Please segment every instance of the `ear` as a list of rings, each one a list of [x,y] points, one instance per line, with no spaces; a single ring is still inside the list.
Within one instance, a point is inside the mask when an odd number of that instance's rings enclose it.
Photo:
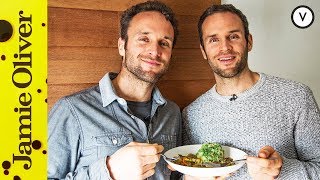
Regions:
[[[207,60],[208,59],[204,49],[202,45],[200,43],[200,47],[202,54],[203,58]]]
[[[120,37],[118,40],[118,49],[119,53],[123,58],[125,55],[125,40],[124,40]]]
[[[248,52],[252,50],[253,44],[253,39],[251,34],[249,34],[248,39]]]

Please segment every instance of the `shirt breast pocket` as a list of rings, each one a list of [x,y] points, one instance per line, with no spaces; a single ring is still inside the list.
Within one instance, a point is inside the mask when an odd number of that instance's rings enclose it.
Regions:
[[[122,133],[115,133],[113,134],[105,134],[100,136],[96,136],[95,139],[96,139],[98,158],[99,158],[107,156],[111,156],[113,154],[118,150],[129,143],[133,141],[133,138],[131,134],[129,133],[126,134]]]

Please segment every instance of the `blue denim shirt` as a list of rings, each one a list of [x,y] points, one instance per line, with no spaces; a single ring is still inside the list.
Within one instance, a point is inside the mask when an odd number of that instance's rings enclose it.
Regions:
[[[54,106],[50,112],[49,116],[48,131],[48,154],[49,158],[48,163],[48,179],[111,179],[106,164],[106,157],[111,155],[119,149],[132,141],[163,144],[164,148],[164,152],[181,144],[181,115],[178,106],[174,103],[163,98],[158,89],[154,88],[152,95],[152,101],[151,120],[148,133],[145,123],[140,119],[136,117],[128,111],[126,100],[117,96],[112,86],[111,80],[116,77],[116,73],[108,73],[100,80],[99,85],[60,99]],[[167,168],[166,164],[162,158],[157,164],[155,168],[155,174],[147,179],[156,180],[170,179],[171,171]]]

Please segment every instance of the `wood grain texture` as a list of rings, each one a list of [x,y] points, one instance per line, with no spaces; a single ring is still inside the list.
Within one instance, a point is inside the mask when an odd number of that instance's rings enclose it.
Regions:
[[[200,42],[198,36],[197,25],[199,17],[197,16],[189,16],[185,15],[187,16],[177,16],[178,23],[179,35],[177,39],[176,47],[174,48],[191,49],[189,48],[199,49]]]
[[[146,1],[147,0],[92,0],[88,1],[78,0],[48,0],[48,6],[51,7],[73,8],[80,9],[104,10],[109,11],[123,11],[129,7],[138,3]],[[176,14],[185,15],[193,15],[200,16],[203,11],[212,4],[221,4],[221,0],[196,0],[198,1],[192,0],[160,0],[173,9]]]
[[[119,35],[119,12],[74,9],[56,8],[49,8],[49,32],[48,43],[49,47],[57,46],[98,47],[111,47],[116,48]],[[177,16],[179,32],[177,43],[175,48],[199,48],[199,42],[197,28],[198,16],[184,16]]]
[[[163,96],[177,103],[181,110],[193,101],[199,96],[208,90],[213,86],[215,82],[213,78],[209,80],[201,80],[181,81],[169,81],[167,80],[158,82],[158,86]]]
[[[49,15],[48,22],[48,43],[49,47],[56,46],[64,46],[107,47],[117,47],[117,43],[119,35],[118,16],[118,12],[104,11],[86,10],[76,9],[54,8],[48,8]]]
[[[106,48],[84,47],[49,47],[48,78],[48,84],[64,84],[95,83],[99,81],[103,76],[107,72],[112,71],[119,72],[121,64],[121,59],[116,48]]]

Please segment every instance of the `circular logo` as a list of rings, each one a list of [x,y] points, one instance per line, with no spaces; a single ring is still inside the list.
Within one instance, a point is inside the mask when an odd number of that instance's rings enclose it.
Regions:
[[[312,24],[314,20],[314,13],[310,7],[303,5],[299,5],[301,6],[296,7],[293,11],[291,15],[291,19],[294,25],[297,27],[302,29],[307,28],[312,25]]]
[[[13,29],[11,25],[8,21],[2,20],[0,20],[0,42],[4,42],[9,40],[11,37],[13,33]]]

